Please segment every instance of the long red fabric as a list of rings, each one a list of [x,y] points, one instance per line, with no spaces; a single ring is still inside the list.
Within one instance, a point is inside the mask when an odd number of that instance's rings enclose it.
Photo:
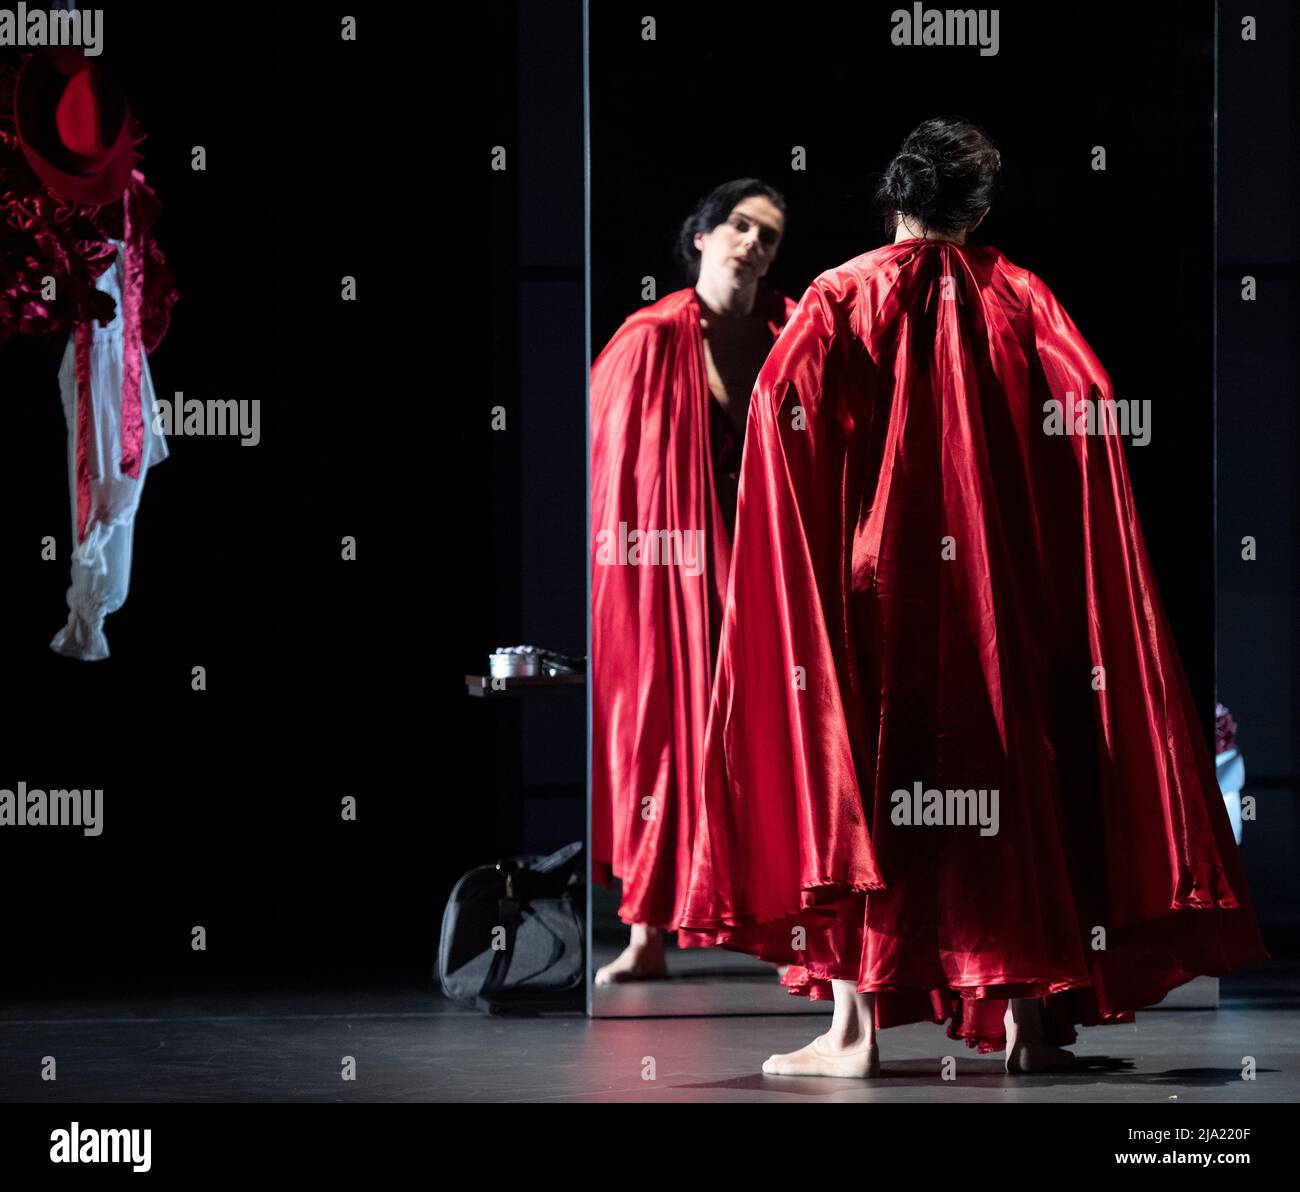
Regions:
[[[122,325],[123,359],[121,399],[121,435],[119,467],[122,475],[138,479],[143,452],[144,418],[141,403],[141,350],[145,301],[146,233],[157,212],[156,198],[140,171],[134,170],[122,198],[124,279],[122,287]],[[77,542],[83,541],[91,513],[90,416],[91,395],[90,351],[93,329],[88,322],[78,322],[75,333],[75,368],[78,411],[75,468],[77,499]]]
[[[710,403],[698,295],[692,287],[674,292],[629,316],[594,362],[591,377],[592,615],[592,872],[605,884],[622,879],[621,919],[675,928],[684,902],[692,849],[699,766],[730,560],[730,527],[714,486],[710,430]],[[756,313],[765,318],[774,340],[794,307],[792,301],[765,285],[756,295]],[[636,538],[620,549],[632,534],[654,534],[658,563]]]
[[[758,376],[746,433],[731,577],[706,735],[690,891],[678,943],[721,945],[792,965],[784,980],[792,993],[828,998],[832,978],[877,995],[877,1025],[947,1021],[949,1035],[983,1051],[1003,1048],[1006,998],[1041,997],[1049,1043],[1073,1042],[1075,1024],[1122,1023],[1184,981],[1266,958],[1213,767],[1153,577],[1118,434],[1046,434],[1046,403],[1114,398],[1107,374],[1047,285],[994,249],[911,239],[867,253],[814,280]],[[997,832],[958,822],[907,824],[895,791],[997,791]]]

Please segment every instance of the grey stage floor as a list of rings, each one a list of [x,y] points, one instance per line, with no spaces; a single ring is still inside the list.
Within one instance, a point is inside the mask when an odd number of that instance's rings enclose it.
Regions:
[[[981,1056],[955,1044],[935,1025],[889,1029],[881,1035],[883,1070],[879,1080],[859,1081],[768,1077],[759,1068],[767,1054],[800,1046],[820,1029],[807,1014],[591,1020],[578,1015],[506,1020],[452,1007],[430,990],[302,990],[9,1003],[0,1010],[0,1100],[37,1102],[270,1101],[821,1102],[827,1101],[956,1102],[1112,1102],[1219,1101],[1247,1104],[1300,1098],[1300,972],[1295,964],[1277,960],[1222,983],[1222,1005],[1217,1011],[1159,1010],[1139,1012],[1137,1025],[1085,1029],[1076,1048],[1081,1070],[1063,1076],[1007,1077],[997,1055]],[[339,1072],[345,1056],[355,1057],[357,1080],[344,1083]],[[57,1060],[57,1081],[40,1079],[45,1056]],[[1241,1079],[1244,1056],[1255,1057],[1257,1080]],[[954,1079],[944,1080],[941,1066],[946,1055],[955,1059]]]

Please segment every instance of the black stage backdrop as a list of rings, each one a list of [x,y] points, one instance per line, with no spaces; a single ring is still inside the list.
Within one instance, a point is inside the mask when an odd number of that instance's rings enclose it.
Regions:
[[[53,655],[47,643],[66,617],[70,515],[56,357],[16,340],[0,351],[7,465],[0,470],[2,585],[0,788],[104,788],[104,834],[33,828],[0,829],[0,963],[5,995],[385,974],[429,982],[442,897],[461,856],[493,847],[494,792],[465,763],[492,756],[492,721],[463,709],[467,634],[462,622],[492,585],[491,455],[466,458],[462,428],[479,416],[491,341],[483,199],[486,147],[473,174],[464,137],[427,88],[430,73],[481,40],[405,9],[360,11],[356,43],[340,39],[342,7],[185,10],[184,5],[107,2],[102,65],[121,85],[147,133],[143,169],[165,206],[155,231],[181,290],[168,337],[149,362],[159,397],[261,400],[261,444],[244,448],[236,438],[172,438],[170,458],[149,470],[137,519],[130,597],[105,625],[112,658],[85,664]],[[40,560],[42,536],[57,539],[58,562]],[[340,301],[344,275],[357,278],[357,301]],[[341,560],[343,535],[356,536],[357,561]],[[193,146],[207,149],[207,172],[190,169]],[[359,800],[355,823],[340,817],[345,796]],[[207,691],[191,690],[194,666],[206,667]],[[193,927],[206,928],[207,951],[191,950]]]

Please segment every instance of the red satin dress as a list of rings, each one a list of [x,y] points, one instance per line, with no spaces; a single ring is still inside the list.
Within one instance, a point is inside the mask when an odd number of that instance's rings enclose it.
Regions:
[[[603,885],[622,880],[620,919],[675,929],[681,916],[692,853],[700,762],[730,564],[730,542],[741,439],[709,391],[698,295],[692,287],[675,292],[629,316],[593,364],[591,377],[592,689],[592,873]],[[795,303],[774,290],[760,285],[755,302],[775,341]],[[634,532],[659,534],[663,549],[637,551]]]
[[[1119,436],[1045,434],[1045,402],[1113,397],[1109,377],[1046,284],[993,249],[910,239],[863,255],[814,280],[758,376],[746,433],[731,581],[708,723],[692,873],[679,944],[718,944],[792,966],[783,979],[791,993],[826,999],[833,978],[875,993],[877,1026],[948,1021],[948,1035],[984,1052],[1003,1048],[1007,998],[1039,997],[1049,1043],[1072,1043],[1076,1024],[1122,1023],[1184,981],[1266,959],[1215,772],[1151,572]],[[894,791],[997,791],[997,831],[986,834],[969,822],[908,823],[893,795]]]

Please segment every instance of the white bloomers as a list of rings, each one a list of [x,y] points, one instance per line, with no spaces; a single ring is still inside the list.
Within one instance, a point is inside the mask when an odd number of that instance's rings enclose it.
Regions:
[[[72,518],[71,585],[67,591],[68,623],[51,639],[50,648],[61,654],[86,661],[108,658],[109,650],[103,631],[104,617],[122,607],[128,592],[132,554],[133,525],[148,468],[169,456],[165,437],[153,431],[154,388],[145,353],[142,348],[140,395],[145,429],[139,478],[133,479],[120,471],[123,352],[122,318],[123,242],[113,241],[119,251],[112,266],[97,280],[97,288],[114,296],[118,312],[107,327],[94,323],[90,354],[90,386],[91,416],[88,448],[91,505],[84,540],[77,546],[76,443],[77,439],[76,336],[71,334],[61,365],[59,379],[68,436],[68,464]]]

